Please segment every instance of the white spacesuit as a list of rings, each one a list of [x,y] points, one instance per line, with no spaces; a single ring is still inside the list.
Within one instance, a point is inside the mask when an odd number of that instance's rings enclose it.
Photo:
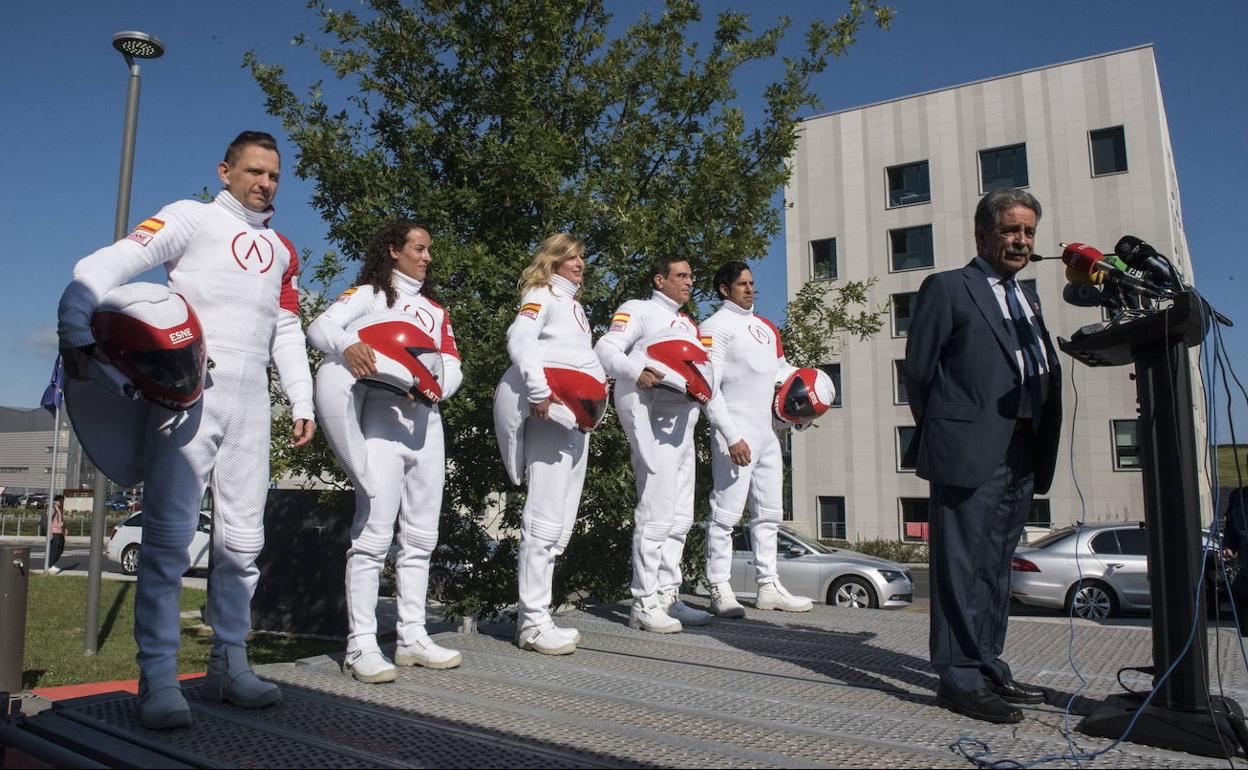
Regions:
[[[445,472],[445,453],[441,418],[438,405],[354,382],[342,361],[345,349],[361,341],[356,333],[347,330],[357,319],[386,309],[386,295],[365,284],[348,290],[308,328],[309,342],[327,354],[317,377],[317,404],[327,412],[341,412],[359,421],[365,447],[361,457],[338,455],[351,477],[366,476],[366,490],[358,487],[346,576],[350,630],[345,668],[363,682],[393,681],[395,668],[382,656],[377,640],[376,610],[380,573],[394,537],[395,522],[398,518],[400,546],[395,567],[398,598],[398,643],[394,663],[447,669],[459,665],[461,654],[433,643],[425,629],[426,598],[431,557],[436,546]],[[392,309],[404,313],[437,344],[443,363],[442,399],[451,397],[462,383],[462,370],[447,310],[420,293],[422,282],[395,270],[391,277],[398,297]],[[328,420],[323,426],[336,449],[344,443],[337,433],[346,429],[343,420]],[[343,406],[358,399],[364,400],[359,410]]]
[[[697,325],[666,295],[656,290],[650,299],[626,301],[614,315],[609,329],[594,347],[607,373],[616,379],[614,400],[632,450],[638,497],[632,553],[634,578],[630,589],[634,600],[629,625],[659,632],[678,632],[685,625],[699,625],[710,619],[708,614],[685,605],[677,596],[682,580],[680,564],[688,531],[692,527],[695,466],[693,431],[699,416],[699,404],[683,394],[658,386],[642,391],[637,388],[637,381],[648,364],[643,352],[650,341],[678,337],[692,341],[700,347]]]
[[[555,560],[564,551],[572,534],[585,478],[589,436],[586,430],[606,407],[606,375],[593,349],[589,322],[576,296],[578,285],[556,273],[550,277],[550,286],[530,289],[522,297],[518,314],[507,332],[507,348],[513,364],[500,383],[496,398],[496,411],[509,402],[508,391],[517,390],[524,396],[516,400],[510,411],[521,411],[523,422],[512,429],[523,432],[521,452],[515,453],[528,475],[528,492],[522,518],[518,566],[519,593],[517,642],[520,647],[550,654],[565,654],[574,651],[579,635],[575,630],[555,627],[549,609]],[[587,376],[601,383],[601,401],[594,400],[580,427],[563,425],[558,419],[541,419],[528,415],[530,404],[540,404],[553,395],[548,371],[570,372],[574,376]],[[496,424],[505,461],[509,456],[506,432],[515,415],[501,415]],[[567,394],[553,393],[564,404],[552,403],[551,409],[582,408]]]
[[[188,547],[197,528],[200,500],[211,476],[215,503],[212,569],[208,609],[215,636],[207,695],[246,706],[261,706],[281,700],[277,686],[257,680],[246,663],[245,639],[250,629],[250,605],[258,577],[256,561],[264,543],[263,514],[268,487],[271,414],[266,367],[271,359],[276,365],[295,420],[313,418],[312,383],[298,311],[296,248],[267,225],[273,210],[257,213],[243,206],[229,191],[223,191],[210,203],[176,201],[139,225],[129,236],[80,260],[59,305],[59,335],[64,348],[95,344],[89,321],[101,296],[146,270],[165,265],[170,288],[184,296],[199,316],[212,365],[202,399],[187,412],[173,412],[152,404],[145,445],[144,532],[136,594],[135,629],[141,673],[140,713],[145,725],[156,727],[180,726],[191,722],[176,683],[176,657],[180,635],[179,591],[189,563]]]
[[[706,412],[713,429],[711,515],[706,538],[707,580],[712,590],[711,612],[727,617],[742,617],[745,611],[736,601],[731,588],[732,529],[740,520],[748,498],[753,517],[750,529],[760,607],[798,611],[811,608],[811,600],[790,595],[779,582],[777,572],[777,531],[783,516],[783,465],[780,445],[772,423],[772,406],[777,380],[796,371],[785,359],[779,331],[772,322],[733,302],[725,301],[720,309],[700,326],[702,341],[709,351],[715,385]],[[743,440],[749,446],[750,462],[742,467],[734,463],[728,448]]]

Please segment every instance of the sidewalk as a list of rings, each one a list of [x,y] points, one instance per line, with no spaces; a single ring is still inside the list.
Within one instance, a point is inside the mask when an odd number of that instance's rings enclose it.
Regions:
[[[137,727],[131,695],[107,695],[59,704],[51,711],[78,733],[128,735],[145,751],[203,766],[696,767],[971,767],[966,757],[950,748],[962,736],[982,741],[993,752],[988,759],[1025,762],[1071,749],[1064,734],[1109,693],[1122,692],[1115,677],[1120,668],[1150,662],[1152,637],[1148,627],[1077,625],[1073,656],[1088,685],[1065,719],[1066,706],[1080,682],[1067,661],[1068,625],[1025,617],[1012,618],[1006,656],[1020,679],[1051,688],[1048,704],[1025,708],[1026,720],[1018,725],[992,725],[961,717],[934,706],[935,678],[926,660],[928,622],[925,614],[816,607],[811,613],[797,615],[749,610],[743,620],[721,620],[671,636],[628,629],[626,604],[608,604],[561,615],[560,624],[579,628],[584,638],[573,656],[548,657],[515,648],[511,623],[484,625],[480,634],[439,633],[439,643],[463,651],[463,666],[450,672],[403,667],[395,684],[364,685],[342,675],[338,658],[324,657],[262,667],[260,674],[283,685],[283,705],[251,712],[208,702],[188,685],[196,725],[190,730],[152,733]],[[1226,767],[1227,761],[1123,743],[1082,767]],[[1214,690],[1248,704],[1248,678],[1233,631],[1209,635]],[[1111,741],[1070,734],[1081,752],[1107,748]],[[1133,688],[1147,687],[1147,680],[1128,672],[1122,680]],[[1075,763],[1054,759],[1039,767],[1069,767]]]

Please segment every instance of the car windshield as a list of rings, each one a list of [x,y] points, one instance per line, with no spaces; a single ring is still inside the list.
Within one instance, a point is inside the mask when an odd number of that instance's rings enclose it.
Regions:
[[[822,554],[833,553],[831,549],[815,540],[800,535],[791,530],[784,528],[783,530],[784,534],[808,548],[816,553]]]
[[[1070,536],[1075,532],[1075,527],[1070,526],[1057,530],[1026,545],[1036,548],[1046,548],[1060,542]]]

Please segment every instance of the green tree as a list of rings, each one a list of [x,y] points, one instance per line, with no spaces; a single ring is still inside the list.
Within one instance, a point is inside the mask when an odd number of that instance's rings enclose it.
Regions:
[[[764,109],[749,127],[732,80],[744,65],[775,60],[789,20],[754,34],[744,13],[720,12],[708,46],[690,43],[689,32],[702,18],[695,0],[669,0],[660,15],[646,15],[612,39],[608,33],[609,15],[602,0],[366,0],[364,13],[340,12],[314,1],[322,35],[296,37],[296,43],[313,49],[349,98],[332,106],[318,82],[297,96],[280,66],[249,53],[245,60],[266,96],[268,112],[279,118],[298,148],[297,174],[317,183],[313,201],[329,225],[329,237],[348,258],[362,254],[369,236],[386,219],[403,215],[428,224],[434,239],[436,297],[451,311],[464,361],[465,385],[443,408],[449,456],[442,533],[456,560],[475,565],[457,578],[449,609],[458,615],[491,612],[515,600],[514,540],[484,559],[478,519],[507,485],[493,438],[490,406],[494,387],[508,363],[503,335],[516,310],[516,280],[538,242],[551,232],[568,231],[585,238],[592,259],[582,299],[597,334],[604,330],[613,309],[628,298],[647,294],[639,279],[650,256],[676,253],[689,258],[700,280],[695,302],[711,298],[709,278],[723,260],[763,254],[781,226],[772,198],[787,180],[799,112],[819,105],[810,82],[847,49],[866,22],[886,27],[892,12],[874,0],[849,0],[844,14],[832,22],[816,21],[806,30],[800,54],[782,61],[782,74],[761,93]],[[618,423],[611,419],[594,435],[577,531],[556,578],[556,601],[574,591],[614,599],[628,583],[633,480],[627,444]],[[505,495],[504,522],[518,523],[523,496]]]

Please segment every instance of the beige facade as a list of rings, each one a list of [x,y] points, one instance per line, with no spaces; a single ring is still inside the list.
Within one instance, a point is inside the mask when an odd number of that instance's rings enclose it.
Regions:
[[[818,272],[830,273],[826,239],[835,239],[833,281],[876,279],[874,306],[917,291],[928,274],[964,266],[974,254],[973,211],[985,188],[984,174],[1010,174],[1012,163],[1025,156],[1027,177],[1023,184],[1043,205],[1035,249],[1044,256],[1061,256],[1060,242],[1086,242],[1109,252],[1121,235],[1141,236],[1174,261],[1189,283],[1195,283],[1182,224],[1178,186],[1153,48],[1143,46],[804,120],[786,198],[787,278],[791,296]],[[833,363],[840,363],[843,405],[822,419],[819,428],[792,437],[794,526],[813,535],[862,539],[920,538],[929,485],[912,472],[900,470],[898,429],[914,425],[908,407],[897,398],[895,363],[904,358],[905,341],[896,309],[883,330],[872,340],[843,339]],[[1137,413],[1131,367],[1089,369],[1063,355],[1065,417],[1057,475],[1046,500],[1052,527],[1083,518],[1073,465],[1090,520],[1143,519],[1141,472],[1131,467],[1130,447],[1115,449],[1115,420],[1125,445]],[[1019,277],[1034,280],[1051,333],[1063,337],[1101,318],[1100,310],[1070,306],[1063,301],[1064,266],[1057,261],[1032,263]],[[1204,415],[1193,405],[1200,439],[1204,437]],[[927,200],[921,182],[926,162]]]

